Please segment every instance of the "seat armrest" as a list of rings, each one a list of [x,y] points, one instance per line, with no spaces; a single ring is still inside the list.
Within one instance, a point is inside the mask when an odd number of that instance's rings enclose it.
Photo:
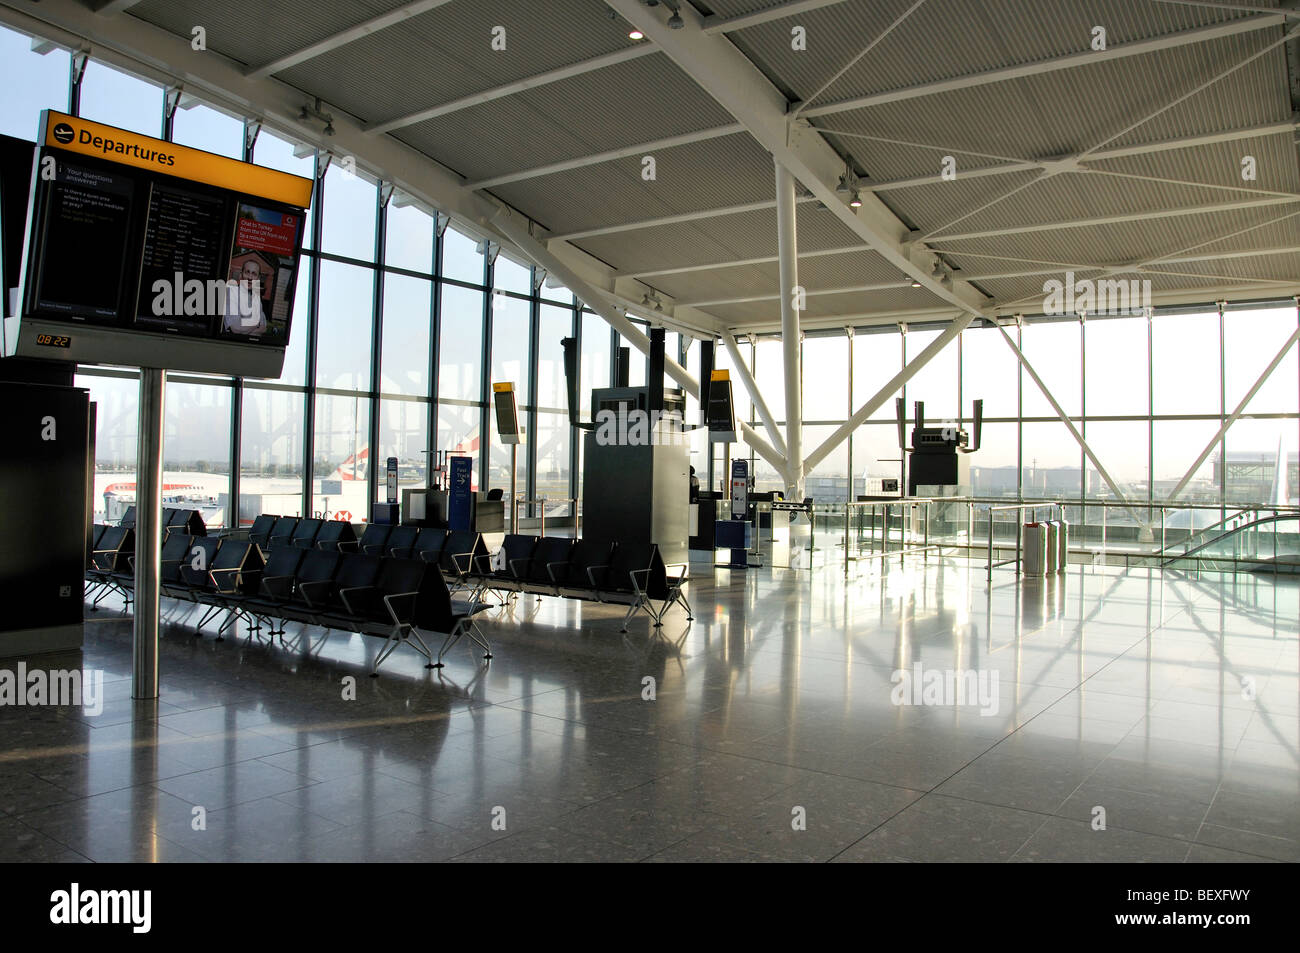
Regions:
[[[451,560],[457,573],[462,576],[466,574],[471,570],[469,568],[472,564],[472,560],[475,555],[471,552],[467,553],[451,554]],[[461,560],[464,559],[467,568],[461,568]]]
[[[353,608],[352,604],[349,598],[349,594],[355,594],[361,592],[372,592],[377,591],[377,587],[373,586],[363,586],[359,587],[350,587],[339,590],[338,595],[349,614],[354,615],[358,615],[357,610]]]
[[[298,591],[303,597],[308,606],[312,608],[321,608],[313,599],[309,591],[313,591],[321,587],[326,587],[326,593],[332,584],[331,580],[314,581],[302,582],[298,584]]]
[[[479,565],[478,573],[482,574],[492,575],[491,561],[494,557],[493,554],[482,554],[471,559],[471,563],[477,562]],[[483,560],[487,560],[485,565]]]
[[[238,568],[226,568],[222,569],[209,569],[208,576],[214,590],[219,593],[226,594],[230,594],[234,592],[238,583],[238,574],[242,571]],[[232,573],[236,575],[235,581],[231,583],[225,589],[217,577],[219,573],[223,576],[227,576]]]
[[[559,561],[548,563],[546,566],[547,572],[552,582],[558,584],[559,582],[555,575],[554,567],[561,566],[568,566],[569,564],[567,560],[565,561]]]
[[[593,589],[599,589],[599,585],[593,575],[595,571],[599,569],[607,570],[611,567],[607,565],[588,566],[587,572],[590,583]]]
[[[507,567],[510,572],[517,579],[522,579],[526,575],[527,570],[521,573],[518,568],[519,563],[529,567],[533,561],[531,557],[525,557],[525,558],[512,560],[508,561]]]
[[[382,598],[388,612],[395,625],[410,625],[418,593],[416,592],[388,594]],[[398,604],[404,607],[398,609]]]
[[[441,552],[436,552],[432,550],[424,550],[419,552],[419,556],[422,562],[428,563],[440,561]]]
[[[291,593],[292,583],[294,577],[289,575],[277,575],[275,576],[263,576],[261,580],[261,587],[265,594],[276,599],[287,599]]]

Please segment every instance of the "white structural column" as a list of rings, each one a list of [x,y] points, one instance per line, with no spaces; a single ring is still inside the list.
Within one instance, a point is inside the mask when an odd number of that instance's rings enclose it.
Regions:
[[[1231,427],[1242,415],[1250,402],[1300,338],[1300,327],[1293,333],[1224,422],[1214,436],[1170,493],[1167,499],[1172,501],[1179,497],[1197,471],[1214,450]]]
[[[774,447],[780,452],[788,456],[786,444],[772,414],[739,350],[735,337],[730,331],[721,332],[721,338],[732,359],[733,365],[743,385],[751,398],[760,418],[765,425]]]
[[[775,164],[775,173],[780,301],[784,371],[787,463],[786,472],[787,498],[798,501],[804,499],[804,468],[802,452],[801,348],[800,307],[798,289],[796,215],[794,177],[778,160]]]

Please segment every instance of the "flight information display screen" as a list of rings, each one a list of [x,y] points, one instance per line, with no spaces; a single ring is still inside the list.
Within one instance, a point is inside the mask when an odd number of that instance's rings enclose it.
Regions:
[[[305,215],[313,187],[309,180],[51,111],[46,111],[33,169],[33,193],[24,311],[40,319],[112,328],[126,333],[148,332],[283,348],[288,344]]]

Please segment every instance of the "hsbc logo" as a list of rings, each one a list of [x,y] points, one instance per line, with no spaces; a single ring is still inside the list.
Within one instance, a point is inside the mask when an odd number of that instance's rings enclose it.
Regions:
[[[52,134],[53,138],[61,144],[67,144],[71,143],[75,135],[75,131],[69,124],[61,122],[53,127]]]

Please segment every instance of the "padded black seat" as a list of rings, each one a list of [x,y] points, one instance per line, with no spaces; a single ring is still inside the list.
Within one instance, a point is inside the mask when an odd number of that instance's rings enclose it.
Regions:
[[[480,556],[475,561],[475,575],[484,581],[489,588],[516,588],[519,583],[527,579],[531,567],[533,551],[538,547],[538,537],[532,535],[508,534],[503,539],[502,547],[495,556],[489,555]],[[500,564],[496,568],[491,567],[494,560]]]
[[[302,549],[309,549],[314,547],[318,535],[325,521],[317,518],[304,518],[299,520],[288,541],[288,545]]]
[[[401,559],[409,559],[421,528],[410,524],[401,524],[393,527],[385,546],[385,555]]]
[[[119,521],[120,526],[134,529],[136,521],[136,508],[133,504],[127,507]]]
[[[187,587],[180,571],[182,566],[190,561],[191,557],[190,553],[193,537],[183,532],[174,532],[168,535],[161,548],[160,571],[160,583],[164,592],[170,595],[182,595],[188,598]]]
[[[290,516],[283,516],[278,518],[268,536],[266,545],[261,547],[265,551],[269,551],[280,545],[285,545],[289,543],[297,526],[298,518]]]
[[[278,515],[260,514],[254,520],[248,532],[249,539],[265,551],[269,546],[270,534],[279,518]]]
[[[386,543],[392,529],[392,525],[369,523],[365,528],[359,541],[353,545],[352,551],[363,554],[381,555],[386,552]]]
[[[190,590],[202,589],[208,586],[208,572],[214,564],[223,541],[217,537],[192,537],[186,557],[180,566],[181,583]]]
[[[594,588],[591,578],[590,569],[607,567],[611,557],[611,543],[600,543],[585,539],[578,539],[570,550],[567,563],[562,566],[549,566],[551,578],[556,586],[580,589]]]
[[[342,597],[343,593],[355,590],[367,590],[374,587],[378,578],[382,560],[379,556],[363,554],[343,554],[331,587],[318,589],[307,596],[312,608],[318,610],[320,623],[332,627],[347,628],[346,619],[351,613],[347,604]],[[330,623],[330,619],[342,620],[342,624],[335,626]]]
[[[551,569],[566,571],[575,541],[567,537],[541,537],[531,557],[524,581],[531,586],[541,587],[548,591],[554,589],[554,577]]]
[[[357,539],[351,523],[344,520],[326,520],[317,533],[315,539],[315,548],[325,550],[340,551],[345,547],[351,547]]]
[[[422,528],[419,532],[415,543],[412,548],[412,557],[425,562],[439,563],[449,534],[445,529],[437,528]]]

